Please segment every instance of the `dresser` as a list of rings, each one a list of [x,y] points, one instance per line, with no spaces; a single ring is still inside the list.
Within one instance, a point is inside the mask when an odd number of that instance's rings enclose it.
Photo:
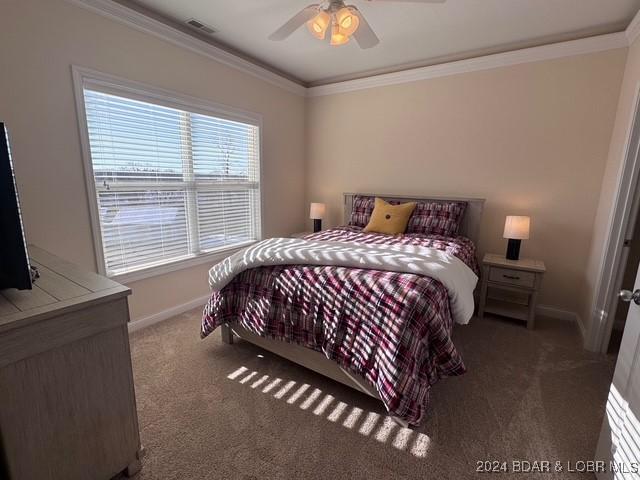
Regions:
[[[132,475],[140,469],[140,444],[127,324],[129,318],[127,298],[130,293],[129,289],[109,279],[82,269],[34,246],[29,246],[29,255],[33,266],[38,268],[40,275],[32,290],[19,291],[14,289],[0,290],[0,430],[4,469],[12,480],[106,480],[121,472]]]

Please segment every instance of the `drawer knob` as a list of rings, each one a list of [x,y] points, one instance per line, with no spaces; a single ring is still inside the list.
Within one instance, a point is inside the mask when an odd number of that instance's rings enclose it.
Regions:
[[[503,277],[512,280],[520,280],[520,277],[518,276],[503,274]]]

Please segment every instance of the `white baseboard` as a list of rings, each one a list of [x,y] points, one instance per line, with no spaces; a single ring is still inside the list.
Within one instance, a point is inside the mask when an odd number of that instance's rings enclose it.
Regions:
[[[538,304],[536,310],[537,314],[556,319],[561,320],[575,322],[577,321],[577,314],[573,312],[548,305],[542,305]]]
[[[570,311],[558,308],[553,306],[547,305],[538,305],[536,309],[537,314],[556,319],[566,321],[574,322],[578,327],[581,334],[583,341],[586,334],[585,326],[580,316],[575,312]]]
[[[200,306],[204,306],[210,297],[209,293],[207,295],[197,298],[185,303],[164,310],[149,316],[133,321],[128,324],[128,328],[129,332],[134,332],[165,320]],[[576,323],[584,340],[585,337],[585,328],[581,318],[577,313],[561,309],[553,306],[545,305],[538,305],[536,310],[538,314],[551,318]]]
[[[198,307],[199,306],[204,306],[210,297],[209,293],[208,295],[194,299],[188,302],[172,307],[149,316],[138,319],[129,323],[128,328],[129,332],[134,332],[160,322]]]

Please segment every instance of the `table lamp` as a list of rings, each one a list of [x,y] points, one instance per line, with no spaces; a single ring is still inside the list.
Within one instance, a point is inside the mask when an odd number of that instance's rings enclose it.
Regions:
[[[326,211],[326,205],[323,203],[311,203],[310,208],[310,219],[314,219],[314,232],[319,232],[322,227],[322,219],[324,218]]]
[[[506,258],[510,260],[518,260],[521,244],[521,240],[529,239],[530,227],[530,217],[526,216],[507,216],[506,219],[503,238],[509,239],[506,254]]]

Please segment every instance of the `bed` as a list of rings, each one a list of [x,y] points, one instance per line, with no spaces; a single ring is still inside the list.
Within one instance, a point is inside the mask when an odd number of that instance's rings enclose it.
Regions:
[[[249,264],[234,273],[228,265],[216,269],[230,279],[214,290],[204,310],[201,332],[203,338],[220,328],[223,342],[231,344],[236,336],[312,370],[381,400],[391,417],[403,425],[419,425],[428,409],[430,389],[440,378],[464,374],[465,366],[451,339],[454,319],[459,317],[459,303],[452,291],[454,280],[439,276],[444,265],[435,265],[434,276],[414,273],[415,253],[430,252],[445,259],[445,265],[454,262],[467,278],[474,277],[471,291],[477,282],[478,268],[475,247],[477,241],[484,200],[471,198],[410,197],[406,196],[346,193],[344,197],[344,225],[306,236],[303,240],[274,239],[270,244],[288,257],[273,264]],[[362,223],[366,218],[358,218],[363,200],[376,197],[397,203],[411,201],[447,204],[457,202],[465,206],[457,233],[451,236],[416,233],[393,236],[363,232]],[[409,268],[358,266],[359,262],[331,264],[323,253],[344,247],[351,248],[346,254],[340,249],[335,256],[361,255],[356,259],[362,262],[362,251],[368,258],[380,251],[410,257]],[[310,250],[309,245],[321,250],[321,258],[303,256]],[[268,245],[248,255],[252,258],[268,250]],[[400,257],[393,257],[391,263],[396,266]],[[425,265],[435,263],[430,256]],[[470,317],[468,306],[465,318]]]

